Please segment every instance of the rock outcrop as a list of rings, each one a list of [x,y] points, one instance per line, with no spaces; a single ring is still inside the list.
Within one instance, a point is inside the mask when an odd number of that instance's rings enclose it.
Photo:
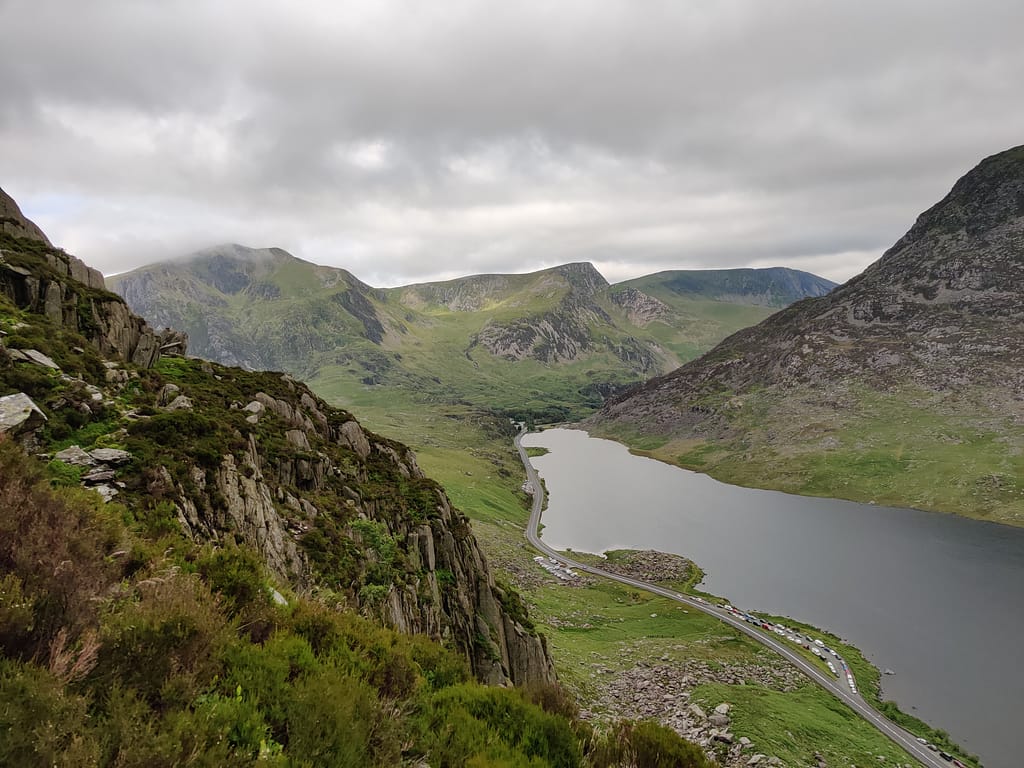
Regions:
[[[35,444],[34,433],[43,426],[46,421],[46,416],[25,393],[17,393],[0,398],[0,436],[7,435],[31,445]]]
[[[16,306],[45,316],[56,325],[81,333],[105,356],[149,368],[159,359],[163,346],[178,354],[184,354],[188,338],[180,333],[170,332],[163,336],[157,333],[141,318],[132,313],[122,298],[107,291],[102,274],[73,256],[53,247],[39,228],[23,216],[10,198],[0,190],[4,226],[0,231],[0,292]]]
[[[13,236],[38,242],[50,247],[50,241],[38,226],[23,215],[18,205],[7,193],[0,189],[0,233],[6,233]]]

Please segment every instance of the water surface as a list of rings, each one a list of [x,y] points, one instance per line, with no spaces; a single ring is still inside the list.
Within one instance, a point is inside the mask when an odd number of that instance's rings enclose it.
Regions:
[[[1024,529],[905,509],[897,509],[730,486],[703,475],[630,454],[624,446],[574,430],[555,429],[524,437],[524,445],[546,447],[551,453],[531,460],[546,483],[550,498],[542,520],[544,542],[556,548],[598,553],[617,548],[654,549],[689,556],[706,571],[706,591],[731,599],[738,607],[792,617],[831,631],[860,648],[877,667],[894,669],[896,676],[883,676],[884,696],[896,700],[902,708],[947,731],[970,752],[980,755],[987,768],[1019,768],[1023,763],[1018,731],[1024,723],[1024,665],[1018,655],[1024,636]]]

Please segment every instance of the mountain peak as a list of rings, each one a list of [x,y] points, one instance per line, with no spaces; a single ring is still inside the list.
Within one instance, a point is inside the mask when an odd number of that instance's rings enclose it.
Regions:
[[[564,277],[574,289],[592,293],[609,287],[609,283],[591,262],[573,262],[554,267],[549,270]]]
[[[23,215],[17,203],[0,187],[0,231],[14,236],[40,242],[51,247],[50,241],[39,227],[29,219]]]

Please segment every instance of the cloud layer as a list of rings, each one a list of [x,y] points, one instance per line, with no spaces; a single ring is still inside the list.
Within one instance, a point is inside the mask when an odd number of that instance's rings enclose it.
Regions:
[[[348,268],[370,283],[386,285],[479,272],[522,271],[572,260],[592,260],[612,280],[670,268],[784,264],[845,280],[873,260],[980,158],[1024,141],[1024,54],[1019,42],[1024,10],[1018,0],[860,2],[839,6],[814,0],[651,2],[319,2],[130,0],[0,0],[0,174],[0,182],[55,241],[110,274],[225,240],[287,249],[303,258]]]

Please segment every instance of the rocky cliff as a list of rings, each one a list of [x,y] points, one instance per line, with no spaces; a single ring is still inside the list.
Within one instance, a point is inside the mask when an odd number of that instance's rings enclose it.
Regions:
[[[592,423],[600,431],[658,436],[671,441],[711,440],[708,446],[734,452],[741,445],[749,460],[757,461],[753,445],[770,451],[779,474],[795,454],[853,449],[850,416],[857,414],[864,426],[872,412],[917,413],[902,430],[903,455],[909,446],[920,452],[908,467],[903,457],[893,463],[903,472],[913,472],[916,463],[939,461],[932,446],[958,452],[965,471],[978,477],[959,476],[958,482],[973,490],[972,514],[989,514],[995,504],[1009,521],[1024,520],[1014,496],[1016,470],[1003,462],[977,467],[979,435],[1013,447],[1021,441],[1016,428],[1024,386],[1024,146],[985,159],[958,182],[944,199],[920,216],[909,232],[863,273],[824,296],[799,301],[753,327],[734,334],[704,356],[609,402]],[[947,487],[947,496],[913,503],[945,509],[958,491]],[[870,436],[858,438],[862,453],[877,448]]]
[[[517,595],[496,584],[465,516],[452,507],[442,488],[424,476],[409,448],[365,431],[349,413],[329,407],[302,384],[282,374],[256,373],[176,356],[161,356],[161,339],[81,264],[42,242],[5,235],[0,288],[0,430],[51,456],[49,468],[58,482],[84,485],[123,505],[138,523],[157,535],[163,526],[181,527],[192,539],[220,544],[233,541],[257,551],[269,569],[299,589],[375,617],[400,630],[442,639],[465,654],[477,676],[493,684],[554,680],[543,637],[536,634]]]
[[[143,320],[132,313],[122,298],[107,291],[102,274],[61,250],[52,247],[46,237],[36,225],[24,217],[12,199],[0,190],[0,202],[3,226],[0,230],[0,290],[15,307],[46,316],[55,326],[80,333],[105,356],[149,368],[158,360],[162,350],[184,355],[188,338],[179,333],[158,334]]]

